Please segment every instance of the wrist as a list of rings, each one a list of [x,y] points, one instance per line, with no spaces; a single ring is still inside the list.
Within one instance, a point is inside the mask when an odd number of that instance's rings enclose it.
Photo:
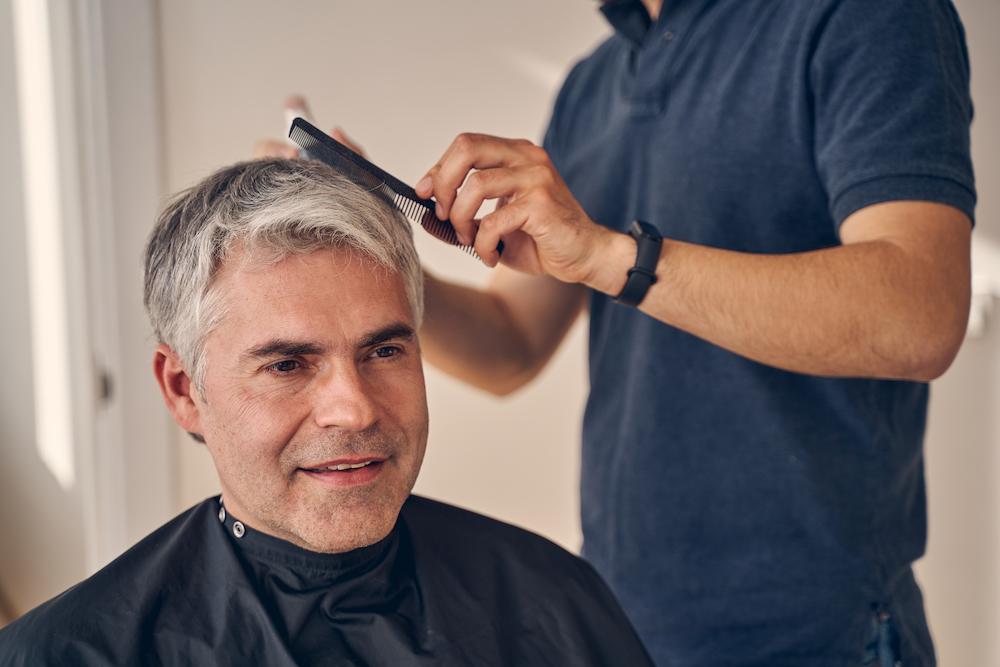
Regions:
[[[583,283],[593,289],[614,297],[620,293],[626,282],[629,269],[634,265],[637,251],[637,242],[627,234],[602,228],[604,232],[597,245],[599,249],[593,256],[594,265]]]

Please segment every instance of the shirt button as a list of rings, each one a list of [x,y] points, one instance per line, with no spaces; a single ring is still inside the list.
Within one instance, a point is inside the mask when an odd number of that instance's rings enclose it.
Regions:
[[[239,521],[234,522],[232,530],[236,538],[242,538],[245,533],[245,526]]]
[[[668,30],[663,33],[663,39],[666,41],[671,41],[674,37],[674,33]]]
[[[224,522],[226,517],[226,512],[224,507],[220,507],[218,514],[218,517],[220,522]]]

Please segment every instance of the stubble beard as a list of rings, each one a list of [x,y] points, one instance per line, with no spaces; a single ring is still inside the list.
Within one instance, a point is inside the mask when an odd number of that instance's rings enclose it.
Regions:
[[[394,525],[400,508],[414,485],[419,464],[408,470],[400,468],[409,448],[403,436],[392,438],[376,427],[368,431],[347,437],[323,438],[285,448],[279,458],[280,468],[285,476],[285,486],[281,493],[259,496],[252,499],[252,511],[265,525],[260,528],[308,550],[323,552],[341,552],[373,544],[387,535]],[[361,456],[384,457],[386,467],[372,483],[356,487],[333,488],[309,478],[301,468],[340,458],[355,458]],[[249,488],[268,488],[258,479],[260,475],[248,470],[245,478]]]

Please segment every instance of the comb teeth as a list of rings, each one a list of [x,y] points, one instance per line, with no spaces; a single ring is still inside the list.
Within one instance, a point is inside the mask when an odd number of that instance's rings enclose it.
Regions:
[[[391,197],[392,205],[413,223],[418,224],[434,237],[444,242],[457,247],[478,259],[478,255],[473,248],[474,247],[460,243],[454,228],[449,222],[440,220],[431,208],[421,203],[410,199],[393,191],[383,184],[383,192]]]
[[[475,258],[480,259],[472,246],[461,243],[451,223],[436,218],[433,201],[419,199],[412,188],[379,168],[300,118],[293,121],[289,135],[290,139],[300,146],[306,159],[315,159],[332,167],[358,185],[371,192],[379,194],[384,200],[398,210],[413,224],[418,224],[426,231],[439,240],[458,247]]]

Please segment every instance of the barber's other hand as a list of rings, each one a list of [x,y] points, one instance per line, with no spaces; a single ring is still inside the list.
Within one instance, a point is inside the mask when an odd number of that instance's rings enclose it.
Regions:
[[[290,159],[297,159],[300,155],[300,149],[284,139],[267,138],[259,140],[254,144],[252,154],[254,159],[270,158],[274,157]],[[312,122],[305,98],[298,95],[288,96],[284,103],[285,110],[294,110],[303,117]],[[346,135],[340,127],[334,127],[329,133],[334,139],[362,156],[366,155],[363,148]]]
[[[463,243],[471,243],[484,262],[493,268],[498,262],[527,273],[550,275],[565,282],[586,284],[595,270],[601,244],[611,232],[589,218],[553,166],[545,150],[528,141],[465,133],[455,139],[440,159],[418,183],[415,189],[421,197],[435,196],[438,218],[450,219]],[[483,201],[498,199],[497,209],[480,220],[474,218]],[[502,258],[495,249],[501,239],[505,242]]]
[[[300,155],[299,149],[283,140],[269,138],[259,140],[254,144],[252,155],[254,159],[270,158],[274,157],[290,159],[297,159]],[[349,138],[338,126],[330,131],[330,136],[362,156],[366,155],[364,149]]]

